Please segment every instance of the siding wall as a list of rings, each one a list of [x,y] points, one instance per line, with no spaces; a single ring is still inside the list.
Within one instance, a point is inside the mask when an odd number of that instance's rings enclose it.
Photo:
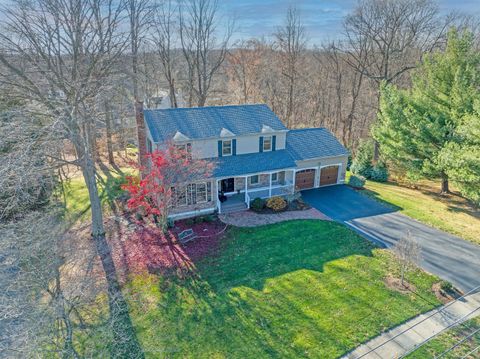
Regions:
[[[259,152],[259,136],[270,136],[270,134],[255,134],[257,135],[243,136],[227,137],[215,139],[185,141],[192,143],[192,153],[195,158],[210,158],[218,156],[218,140],[236,139],[237,143],[236,148],[237,155]],[[285,149],[286,141],[286,132],[277,132],[271,134],[276,136],[276,150],[280,150]],[[185,142],[178,142],[179,144]]]

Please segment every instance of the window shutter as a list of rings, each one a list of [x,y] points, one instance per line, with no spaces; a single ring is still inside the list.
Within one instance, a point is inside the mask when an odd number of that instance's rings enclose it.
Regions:
[[[276,135],[273,135],[272,138],[272,151],[275,151],[276,149]]]
[[[218,142],[218,157],[222,157],[222,142],[220,139]]]
[[[259,152],[263,152],[263,136],[260,136],[259,139]]]
[[[236,153],[236,144],[237,140],[235,139],[233,139],[232,142],[232,155],[234,155],[235,157]]]

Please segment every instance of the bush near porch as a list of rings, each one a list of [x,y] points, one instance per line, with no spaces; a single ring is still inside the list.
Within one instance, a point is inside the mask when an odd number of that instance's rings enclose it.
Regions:
[[[247,229],[232,228],[217,248],[202,258],[194,261],[194,273],[186,276],[146,274],[134,276],[124,290],[129,293],[131,314],[139,338],[147,358],[217,358],[318,357],[329,358],[338,357],[386,329],[440,304],[430,289],[437,278],[418,270],[410,274],[408,280],[416,287],[419,294],[403,294],[388,288],[383,281],[388,274],[398,275],[399,267],[390,252],[377,249],[352,231],[338,223],[314,220],[300,220]]]

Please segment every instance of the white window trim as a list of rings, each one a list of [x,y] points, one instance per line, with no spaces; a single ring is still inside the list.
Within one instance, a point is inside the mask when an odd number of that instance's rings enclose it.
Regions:
[[[196,187],[195,190],[196,190],[195,195],[196,203],[194,204],[207,203],[208,201],[208,195],[207,190],[208,192],[207,183],[208,182],[199,182],[201,183],[196,183]],[[205,188],[205,200],[199,201],[198,198],[198,189],[199,185],[203,185]]]
[[[178,207],[188,206],[187,191],[187,186],[183,186],[185,187],[180,187],[180,191],[178,187],[175,188],[175,206]],[[179,193],[183,193],[184,195],[184,199],[185,203],[178,203]]]
[[[263,136],[263,152],[268,152],[272,151],[273,143],[273,136]],[[265,145],[266,141],[265,141],[268,137],[270,140],[270,148],[268,149],[265,148]]]
[[[231,140],[222,140],[222,156],[232,156],[233,152],[233,140],[229,139]],[[230,153],[227,153],[229,154],[224,153],[224,146],[225,142],[230,142]]]
[[[271,173],[272,179],[272,183],[278,183],[279,179],[279,172],[273,172],[275,173]],[[276,179],[273,179],[273,175],[277,176],[276,177]]]

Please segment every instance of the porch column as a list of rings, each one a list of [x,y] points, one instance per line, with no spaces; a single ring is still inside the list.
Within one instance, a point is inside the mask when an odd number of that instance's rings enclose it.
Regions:
[[[219,199],[219,180],[216,180],[216,191],[215,191],[217,207],[218,211],[218,214],[221,214],[221,203]]]
[[[248,184],[248,176],[245,176],[245,203],[247,204],[247,208],[249,208],[249,204],[247,200],[247,196]]]
[[[296,174],[296,170],[292,170],[292,193],[296,192],[295,191],[295,182]]]
[[[272,173],[270,173],[269,176],[269,197],[273,196],[272,195]]]

